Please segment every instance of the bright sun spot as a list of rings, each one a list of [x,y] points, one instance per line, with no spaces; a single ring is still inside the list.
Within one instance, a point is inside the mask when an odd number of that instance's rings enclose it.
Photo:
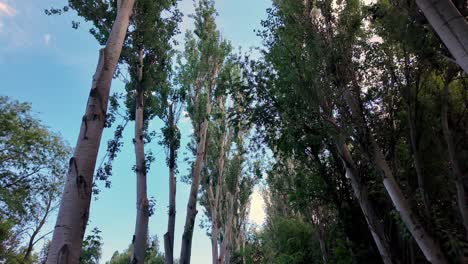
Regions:
[[[257,188],[259,187],[255,187],[254,191],[251,197],[251,203],[250,207],[249,220],[250,222],[259,226],[263,225],[265,221],[266,216],[265,211],[265,205],[263,197],[261,191]]]

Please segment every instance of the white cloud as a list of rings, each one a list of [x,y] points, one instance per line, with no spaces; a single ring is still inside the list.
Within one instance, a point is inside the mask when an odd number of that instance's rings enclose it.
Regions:
[[[3,32],[5,26],[5,22],[1,19],[4,17],[12,17],[16,15],[16,10],[7,4],[1,1],[0,2],[0,33]]]
[[[12,7],[5,3],[1,1],[0,2],[0,15],[13,16],[17,15],[16,14],[16,10]]]
[[[261,191],[258,187],[255,187],[251,197],[250,205],[249,220],[250,222],[259,226],[263,225],[265,221],[266,216],[265,209],[265,204]]]
[[[24,25],[25,24],[30,22],[30,17],[24,13],[25,9],[18,6],[23,3],[19,2],[10,3],[11,1],[0,0],[0,52],[4,54],[23,48],[32,44],[28,36],[29,35]],[[18,19],[18,14],[21,13],[22,19]]]
[[[51,34],[48,33],[43,36],[43,41],[46,46],[48,46],[50,44],[51,38]]]

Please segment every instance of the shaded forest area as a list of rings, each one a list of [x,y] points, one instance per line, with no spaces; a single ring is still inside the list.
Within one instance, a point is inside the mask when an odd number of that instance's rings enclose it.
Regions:
[[[52,16],[74,11],[93,26],[90,32],[102,46],[83,118],[76,146],[73,150],[34,116],[30,105],[5,96],[0,97],[0,263],[99,264],[103,240],[97,227],[85,236],[92,194],[100,193],[98,181],[110,188],[114,160],[121,150],[123,130],[133,124],[134,170],[137,187],[135,232],[128,248],[114,254],[107,264],[190,263],[196,218],[200,217],[211,243],[212,263],[308,263],[338,264],[365,263],[468,263],[468,22],[468,2],[461,0],[382,0],[367,2],[356,0],[274,0],[256,33],[263,40],[259,55],[234,50],[217,28],[214,0],[198,0],[193,14],[194,30],[186,32],[182,52],[175,48],[182,16],[176,0],[70,0],[66,7],[46,9],[45,14]],[[164,145],[170,185],[168,212],[157,212],[147,193],[147,175],[155,156],[144,148],[150,143]],[[250,197],[256,185],[263,189],[267,217],[263,227],[248,224]],[[178,165],[190,161],[190,177],[181,177],[190,188],[186,214],[175,211]],[[188,160],[178,160],[182,143],[178,122],[184,112],[190,119],[194,131],[188,148],[194,157]],[[167,231],[161,240],[148,234],[148,218],[168,213]],[[111,93],[112,79],[125,76],[125,94]],[[160,134],[149,131],[149,123],[161,119],[165,124]],[[115,137],[105,144],[100,141],[104,128],[113,129]],[[175,228],[183,230],[181,246],[174,243]],[[46,221],[53,221],[56,215],[55,229],[50,232],[42,230]],[[175,218],[185,216],[185,226],[175,226]],[[98,151],[106,153],[104,162],[97,164]],[[36,248],[37,242],[44,239],[49,241],[44,248]],[[180,257],[173,253],[180,246]],[[269,157],[268,163],[259,157]]]

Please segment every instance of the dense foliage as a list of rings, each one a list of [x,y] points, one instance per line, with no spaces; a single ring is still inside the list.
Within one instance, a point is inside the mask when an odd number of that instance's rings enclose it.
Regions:
[[[17,102],[7,97],[1,96],[0,101],[0,261],[6,261],[6,263],[28,263],[32,260],[33,246],[50,230],[41,230],[51,213],[57,207],[56,203],[60,195],[63,184],[63,177],[68,165],[67,157],[71,150],[59,135],[49,130],[35,115],[30,104]]]
[[[434,251],[440,250],[449,263],[466,263],[467,240],[463,217],[466,204],[466,162],[466,110],[467,105],[465,73],[449,59],[450,55],[412,2],[382,0],[367,6],[357,1],[299,1],[277,0],[268,11],[268,19],[262,22],[264,29],[258,32],[264,41],[263,59],[255,61],[243,58],[244,75],[249,77],[244,88],[249,100],[241,101],[249,111],[243,116],[258,126],[259,142],[267,144],[273,152],[274,162],[267,178],[267,224],[250,246],[261,251],[262,263],[311,263],[312,259],[321,263],[376,263],[381,261],[382,250],[374,245],[377,241],[388,246],[388,263],[420,263],[425,257],[418,246],[421,241],[414,234],[399,206],[408,202],[407,210],[435,242]],[[297,245],[290,248],[292,241],[301,240],[302,233],[295,234],[292,227],[302,224],[285,221],[284,218],[300,221],[307,226],[318,245],[312,243],[304,249]],[[405,196],[398,200],[385,184],[389,177],[395,177],[395,186]],[[301,260],[303,252],[321,252],[321,258],[309,256]],[[371,235],[372,231],[381,234],[379,240]],[[369,224],[374,218],[380,227]],[[359,207],[370,209],[364,215]],[[285,233],[277,234],[282,227]],[[304,241],[299,244],[305,246],[308,242]],[[301,231],[308,232],[305,226]]]
[[[180,263],[190,264],[195,217],[202,217],[202,225],[211,241],[212,263],[330,264],[379,263],[468,263],[468,84],[465,59],[453,50],[468,43],[459,32],[467,28],[468,2],[459,0],[392,0],[361,1],[307,0],[274,0],[256,35],[263,41],[259,56],[235,53],[216,25],[215,0],[200,0],[195,3],[194,30],[186,32],[183,52],[176,52],[174,37],[178,32],[182,16],[175,0],[138,0],[132,10],[117,70],[114,75],[124,80],[126,93],[110,97],[110,111],[102,124],[109,128],[119,117],[123,119],[107,146],[107,153],[95,175],[109,187],[112,164],[123,143],[123,130],[129,122],[136,122],[134,139],[138,193],[137,220],[133,242],[126,251],[114,253],[108,264],[143,262],[147,264],[174,263],[174,243],[177,160],[182,134],[177,124],[181,114],[186,112],[193,129],[188,148],[193,156],[186,159],[190,166],[189,176],[184,179],[190,186],[185,225],[183,230]],[[0,100],[0,262],[13,263],[44,262],[49,243],[37,254],[32,249],[47,233],[42,229],[60,196],[70,150],[59,136],[48,130],[32,113],[31,106],[2,96]],[[165,255],[160,254],[158,238],[147,239],[148,218],[155,209],[146,197],[146,174],[153,158],[143,147],[159,135],[158,142],[165,147],[170,184],[169,191],[168,229],[164,237]],[[122,0],[69,0],[66,8],[45,10],[48,16],[73,10],[92,25],[90,32],[102,46],[107,42]],[[99,229],[95,229],[83,240],[80,260],[82,264],[99,263],[103,245]],[[250,196],[260,181],[264,196],[266,219],[262,226],[249,225]],[[147,130],[157,117],[164,122],[161,135]],[[66,244],[56,254],[58,260],[69,253]],[[125,114],[120,114],[120,101],[125,103]],[[198,214],[197,203],[203,207],[203,215]]]

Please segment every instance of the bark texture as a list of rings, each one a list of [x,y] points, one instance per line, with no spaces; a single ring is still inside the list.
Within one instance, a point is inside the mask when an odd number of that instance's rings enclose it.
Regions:
[[[136,162],[135,171],[136,169],[137,187],[137,207],[135,231],[132,243],[133,243],[133,251],[132,264],[143,264],[145,257],[147,245],[149,214],[149,202],[147,196],[147,169],[145,160],[144,143],[144,92],[141,84],[143,76],[143,50],[140,50],[139,54],[138,77],[138,83],[135,97],[136,101],[135,108],[135,135],[134,142]]]
[[[121,51],[135,0],[123,0],[119,2],[117,16],[105,47],[100,52],[98,64],[93,80],[86,108],[85,114],[82,119],[80,131],[75,149],[74,155],[70,160],[68,173],[53,235],[46,263],[51,264],[74,264],[78,263],[87,222],[88,220],[94,171],[99,147],[104,127],[111,84]]]
[[[417,4],[424,14],[427,19],[438,35],[462,69],[468,74],[468,24],[464,17],[460,13],[451,0],[416,0]]]

